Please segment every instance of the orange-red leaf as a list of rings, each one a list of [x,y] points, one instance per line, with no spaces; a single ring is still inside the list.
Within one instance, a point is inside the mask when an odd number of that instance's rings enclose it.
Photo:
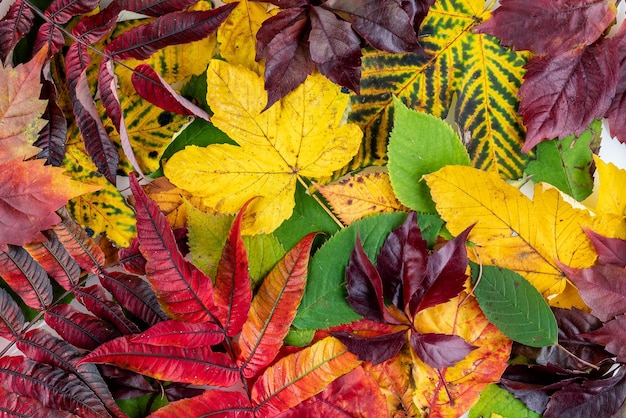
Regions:
[[[229,391],[209,390],[200,395],[192,398],[174,402],[158,410],[149,416],[149,418],[196,418],[200,416],[217,416],[225,418],[252,418],[255,416],[249,401],[246,396],[239,392]]]
[[[85,230],[78,225],[69,215],[65,210],[60,213],[62,219],[61,223],[54,226],[52,230],[56,235],[60,242],[70,255],[79,265],[83,269],[92,273],[97,274],[105,264],[105,255],[101,248],[86,234]]]
[[[204,346],[211,346],[221,343],[224,339],[224,334],[222,329],[215,324],[210,322],[204,323],[188,323],[172,320],[168,320],[157,324],[142,333],[130,336],[128,341],[138,344],[146,344],[162,346],[173,346],[187,348],[196,348]]]
[[[356,356],[348,351],[343,344],[333,337],[328,337],[311,346],[283,358],[267,369],[257,381],[251,391],[251,398],[256,407],[256,416],[261,417],[273,416],[289,409],[324,390],[331,382],[352,370],[360,364]]]
[[[239,342],[240,351],[238,361],[246,377],[253,377],[273,360],[282,346],[284,339],[295,316],[304,292],[307,276],[311,245],[316,234],[308,234],[291,250],[282,259],[270,272],[263,282],[252,302],[247,321],[244,325]]]
[[[52,303],[53,297],[51,284],[47,274],[43,269],[22,247],[10,246],[5,253],[0,251],[0,276],[22,299],[26,305],[34,309],[43,310]]]
[[[70,290],[77,284],[81,273],[81,269],[77,262],[74,260],[60,242],[57,236],[51,231],[44,231],[43,234],[47,239],[39,243],[34,243],[23,246],[34,259],[47,273],[51,277],[66,290]]]

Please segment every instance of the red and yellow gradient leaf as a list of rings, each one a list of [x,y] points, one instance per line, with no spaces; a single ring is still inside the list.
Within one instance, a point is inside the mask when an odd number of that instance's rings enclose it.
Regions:
[[[295,316],[304,292],[308,271],[308,263],[310,256],[311,245],[316,234],[314,233],[306,236],[291,250],[284,257],[270,272],[255,295],[246,322],[243,327],[239,341],[240,352],[237,361],[246,377],[252,377],[272,362],[282,346],[285,337]]]
[[[254,418],[255,416],[249,400],[245,395],[239,392],[231,391],[208,390],[201,395],[195,397],[174,402],[158,410],[149,416],[149,418],[196,418],[200,416],[218,416],[226,418]]]
[[[300,351],[283,358],[267,369],[257,381],[251,391],[251,398],[256,407],[256,416],[263,417],[274,416],[295,406],[301,402],[317,394],[323,390],[333,381],[357,367],[360,363],[356,356],[348,351],[343,344],[333,337],[328,337]]]

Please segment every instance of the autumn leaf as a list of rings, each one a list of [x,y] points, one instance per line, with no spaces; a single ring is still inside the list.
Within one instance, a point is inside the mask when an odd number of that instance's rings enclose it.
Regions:
[[[222,213],[233,213],[252,197],[262,196],[250,204],[249,222],[245,224],[243,233],[248,234],[274,231],[293,211],[295,186],[301,177],[317,178],[327,176],[347,163],[357,149],[361,139],[361,131],[353,124],[340,125],[349,98],[321,75],[312,75],[304,85],[264,112],[265,96],[262,79],[249,70],[214,59],[207,70],[208,91],[206,100],[215,112],[212,122],[240,145],[217,144],[202,148],[191,146],[173,156],[165,165],[165,175],[176,185],[196,196],[203,197],[205,203]]]

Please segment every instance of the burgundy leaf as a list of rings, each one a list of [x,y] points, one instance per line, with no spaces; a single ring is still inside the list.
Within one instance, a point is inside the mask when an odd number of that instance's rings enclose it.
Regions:
[[[174,12],[161,16],[147,24],[136,27],[125,32],[114,40],[105,48],[105,52],[118,59],[124,59],[133,58],[141,60],[148,58],[156,51],[165,47],[200,40],[216,31],[220,25],[228,16],[238,3],[230,3],[215,9],[203,11],[186,11]]]
[[[168,318],[159,305],[155,293],[147,282],[136,276],[128,275],[118,272],[104,273],[99,275],[100,282],[115,298],[127,310],[150,326],[158,323]]]
[[[45,11],[45,16],[53,22],[57,24],[65,24],[72,18],[75,16],[85,14],[95,9],[99,5],[99,0],[53,0]]]
[[[416,33],[418,32],[421,26],[423,21],[426,17],[430,8],[435,2],[435,0],[402,0],[401,5],[404,10],[409,17],[409,21],[413,23],[413,27]]]
[[[624,331],[626,328],[626,315],[623,314],[615,317],[614,319],[604,323],[602,327],[593,331],[580,335],[598,344],[603,345],[606,349],[608,351],[615,355],[618,362],[622,363],[626,363],[626,334]]]
[[[224,340],[224,333],[222,328],[211,322],[203,323],[188,323],[171,320],[158,323],[144,332],[129,337],[129,342],[137,344],[145,344],[161,346],[174,346],[184,348],[197,348],[205,346],[211,346],[219,344]]]
[[[341,341],[347,348],[351,352],[357,355],[360,360],[367,361],[371,361],[373,365],[381,363],[397,355],[404,345],[406,338],[406,330],[372,337],[362,337],[342,331],[329,333],[334,337]]]
[[[397,0],[353,0],[348,2],[341,0],[328,0],[321,6],[332,10],[351,23],[353,29],[360,35],[372,46],[377,49],[393,53],[416,52],[420,49],[412,20]]]
[[[145,377],[137,373],[114,366],[103,364],[97,366],[93,363],[85,363],[78,366],[80,367],[89,366],[96,367],[105,379],[110,382],[111,391],[115,399],[130,399],[157,392],[158,390],[152,387]]]
[[[99,13],[83,17],[72,29],[72,34],[78,39],[89,44],[95,43],[101,40],[105,35],[109,34],[112,29],[117,23],[117,18],[121,10],[114,0],[112,3]]]
[[[128,273],[140,275],[145,275],[146,273],[145,267],[146,261],[139,249],[139,241],[136,236],[131,242],[130,246],[126,248],[121,248],[118,253],[120,262],[122,266]],[[173,231],[179,250],[183,256],[187,255],[189,251],[187,240],[187,227],[180,227],[173,230]]]
[[[415,294],[423,283],[428,263],[428,247],[417,224],[417,217],[415,212],[410,212],[402,226],[393,231],[386,239],[377,258],[377,268],[381,276],[385,296],[391,300],[394,305],[403,310],[413,294]]]
[[[249,274],[249,266],[247,252],[241,234],[241,226],[244,213],[250,201],[248,201],[239,212],[231,227],[218,265],[214,289],[214,298],[216,305],[220,308],[218,317],[228,336],[233,336],[241,332],[243,325],[246,321],[250,310],[252,297],[251,282]]]
[[[472,351],[477,347],[467,343],[462,337],[454,335],[450,335],[430,333],[420,333],[411,331],[410,336],[410,340],[411,346],[418,357],[427,364],[436,369],[440,369],[453,366],[458,362],[463,359]]]
[[[155,203],[149,199],[139,184],[134,175],[130,176],[130,187],[135,199],[135,206],[137,221],[137,229],[140,245],[140,249],[147,261],[146,267],[147,277],[155,292],[163,310],[174,319],[189,322],[205,322],[213,319],[215,315],[211,279],[200,270],[185,259],[178,249],[177,244],[168,221]]]
[[[26,305],[34,309],[43,310],[51,304],[53,300],[52,287],[50,281],[46,272],[30,255],[23,247],[8,245],[8,252],[0,252],[0,276],[11,289],[20,296]]]
[[[519,90],[520,103],[519,112],[523,117],[528,133],[522,151],[527,152],[544,140],[556,138],[561,139],[571,134],[578,136],[586,129],[593,120],[603,118],[611,103],[617,88],[619,63],[615,45],[608,40],[604,39],[579,51],[559,55],[551,58],[544,56],[535,56],[525,66],[527,71],[524,77],[524,82]]]
[[[311,58],[316,64],[321,73],[335,83],[359,93],[361,73],[360,69],[361,63],[361,51],[359,38],[353,31],[348,22],[339,19],[335,14],[321,7],[314,7],[310,13],[311,30],[309,35],[310,51]]]
[[[622,267],[611,265],[599,265],[584,269],[575,269],[562,264],[558,262],[559,267],[576,286],[583,301],[592,309],[592,313],[602,321],[606,321],[626,311],[626,270]]]
[[[78,418],[77,416],[67,411],[62,411],[53,409],[46,407],[38,400],[22,395],[6,391],[6,390],[0,387],[0,411],[4,411],[5,417],[17,416],[15,417],[42,418]]]
[[[73,220],[65,210],[58,212],[63,222],[53,226],[52,230],[73,259],[85,270],[95,274],[99,273],[105,262],[105,256],[102,250],[86,233],[84,229]]]
[[[609,123],[610,134],[618,139],[622,143],[626,143],[626,124],[624,124],[622,118],[626,111],[626,77],[619,77],[616,91],[606,115]],[[618,33],[609,41],[616,45],[619,64],[618,74],[626,74],[626,22],[622,20],[622,24]]]
[[[62,165],[65,155],[65,145],[67,130],[67,122],[63,114],[56,101],[56,88],[53,82],[49,80],[43,80],[42,85],[42,99],[47,100],[47,106],[42,116],[42,118],[48,121],[39,133],[39,137],[33,145],[43,150],[36,157],[46,159],[48,164],[58,167]]]
[[[205,120],[209,121],[210,117],[206,112],[176,92],[153,68],[146,64],[140,64],[135,69],[131,77],[131,80],[135,89],[140,96],[149,102],[167,111],[183,115],[193,115]]]
[[[1,336],[9,340],[13,340],[18,337],[24,325],[25,320],[22,311],[17,304],[4,289],[0,288],[0,336]]]
[[[55,305],[46,311],[44,318],[46,323],[68,342],[77,347],[92,350],[104,343],[120,335],[118,331],[110,324],[92,316],[78,311],[69,305]]]
[[[307,0],[255,0],[251,0],[256,2],[261,1],[270,3],[275,5],[282,9],[293,8],[298,7],[305,6],[310,2]]]
[[[140,332],[139,328],[125,316],[121,306],[107,298],[103,288],[98,285],[94,285],[87,287],[75,287],[74,294],[77,300],[81,303],[91,312],[97,317],[102,319],[115,326],[118,331],[123,335],[132,334]]]
[[[41,233],[46,237],[46,241],[38,243],[28,244],[24,246],[31,256],[46,272],[51,277],[66,290],[72,289],[78,282],[81,272],[81,268],[71,256],[55,234],[48,230]]]
[[[424,284],[422,289],[414,293],[410,302],[410,311],[413,316],[420,311],[438,304],[446,302],[459,294],[464,288],[465,283],[467,279],[466,271],[468,263],[466,247],[467,236],[474,225],[472,225],[431,255],[428,261],[427,274],[427,279]]]
[[[103,404],[85,384],[79,380],[77,376],[68,373],[60,369],[34,362],[21,356],[7,356],[0,358],[0,385],[9,391],[25,396],[41,400],[44,405],[49,408],[74,412],[83,417],[106,417],[110,416]]]
[[[154,17],[158,17],[173,12],[182,10],[196,3],[196,0],[119,0],[115,2],[122,10],[126,10]]]
[[[38,31],[33,48],[33,53],[35,53],[43,48],[47,48],[47,58],[49,58],[61,50],[65,43],[64,34],[56,24],[44,22]]]
[[[8,64],[7,59],[9,55],[20,40],[29,33],[34,23],[34,13],[26,3],[22,0],[16,0],[9,8],[6,15],[0,21],[0,59],[3,63]]]
[[[602,236],[591,230],[585,228],[584,231],[593,244],[598,256],[598,262],[601,264],[611,264],[626,267],[626,240],[615,238],[610,238]]]

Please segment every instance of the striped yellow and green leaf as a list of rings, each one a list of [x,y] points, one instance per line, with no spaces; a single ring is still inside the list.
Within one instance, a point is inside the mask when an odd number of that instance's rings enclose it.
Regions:
[[[432,7],[421,29],[421,40],[426,54],[389,54],[371,50],[364,53],[362,71],[361,96],[353,96],[351,121],[360,125],[365,134],[364,142],[352,168],[385,163],[387,138],[393,123],[393,106],[392,95],[396,95],[410,108],[430,113],[443,118],[450,114],[457,124],[474,166],[481,169],[495,171],[508,178],[520,178],[527,159],[521,152],[525,134],[521,118],[517,113],[518,104],[517,93],[522,82],[527,54],[502,47],[495,37],[472,33],[474,27],[490,17],[490,13],[483,0],[439,0]]]

